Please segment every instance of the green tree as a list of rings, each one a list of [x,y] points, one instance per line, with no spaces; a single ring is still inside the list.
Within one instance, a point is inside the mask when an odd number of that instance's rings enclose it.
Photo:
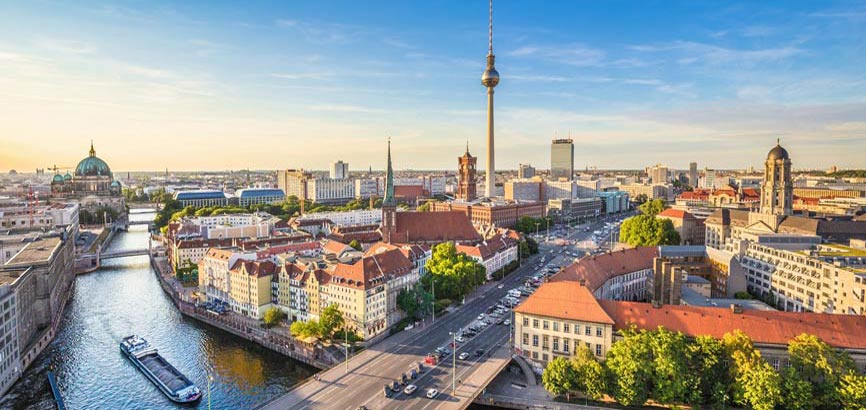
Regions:
[[[782,395],[781,376],[755,351],[750,359],[741,367],[740,374],[736,381],[742,386],[744,403],[749,405],[755,410],[772,410],[783,401]]]
[[[604,367],[597,361],[592,353],[584,343],[577,343],[571,363],[575,373],[576,377],[574,384],[574,389],[584,392],[587,397],[596,400],[601,398],[606,390]]]
[[[613,344],[606,357],[605,365],[612,380],[609,386],[613,397],[621,404],[627,406],[639,406],[644,404],[649,396],[650,385],[652,378],[652,364],[650,343],[646,332],[629,329],[623,331],[623,339]]]
[[[648,201],[648,196],[645,194],[638,194],[631,200],[635,203],[638,204],[642,204]]]
[[[834,408],[839,401],[836,395],[836,387],[842,376],[855,371],[854,363],[846,352],[838,351],[814,335],[802,334],[789,342],[788,351],[791,365],[801,380],[811,383],[814,400],[814,408]]]
[[[548,363],[542,375],[542,382],[545,389],[555,395],[560,395],[567,394],[575,388],[575,383],[577,376],[574,368],[572,364],[569,360],[562,357],[557,357]]]
[[[329,340],[332,339],[336,331],[341,329],[345,326],[345,321],[342,313],[336,304],[332,304],[323,309],[320,315],[319,325],[322,338]]]
[[[291,324],[290,331],[293,337],[300,339],[314,338],[318,339],[322,339],[322,332],[318,321],[313,320],[306,322],[296,321]]]
[[[659,198],[654,200],[645,202],[638,207],[642,214],[654,216],[664,211],[665,207],[665,202]]]
[[[358,251],[362,251],[363,249],[361,244],[357,239],[353,239],[348,245]]]
[[[837,393],[843,410],[859,410],[866,409],[866,376],[861,375],[854,373],[849,373],[842,376],[837,388]]]
[[[426,212],[430,211],[432,205],[431,204],[436,201],[428,201],[418,206],[417,211],[422,212]]]
[[[728,388],[732,381],[730,376],[725,348],[722,342],[710,336],[697,336],[690,346],[691,372],[699,378],[697,391],[701,396],[700,402],[716,407],[723,405]]]
[[[686,402],[695,403],[700,402],[699,379],[689,369],[690,355],[689,342],[683,334],[678,332],[675,333],[660,327],[656,331],[646,332],[644,337],[648,340],[651,351],[652,387],[652,398],[661,403],[682,403]]]
[[[413,317],[417,318],[419,314],[425,311],[425,307],[429,306],[430,301],[427,293],[419,285],[412,288],[401,290],[397,297],[397,307],[401,310],[409,317]]]
[[[806,410],[814,408],[813,406],[812,383],[802,379],[796,370],[792,367],[787,367],[782,373],[782,397],[785,409],[792,410]]]
[[[539,250],[537,241],[536,240],[529,236],[525,236],[524,238],[524,242],[526,243],[530,255],[537,254]]]
[[[619,241],[623,242],[635,247],[644,246],[677,245],[680,243],[680,236],[669,219],[657,218],[653,215],[646,214],[642,214],[627,219],[621,224]]]
[[[426,291],[430,291],[435,281],[435,297],[442,298],[460,300],[468,293],[486,281],[486,270],[484,266],[465,254],[457,252],[455,245],[451,241],[434,245],[431,258],[427,262],[425,266],[429,274],[422,277],[422,282]]]
[[[268,327],[272,327],[280,323],[285,317],[285,313],[277,307],[271,307],[264,312],[263,319],[264,324]]]

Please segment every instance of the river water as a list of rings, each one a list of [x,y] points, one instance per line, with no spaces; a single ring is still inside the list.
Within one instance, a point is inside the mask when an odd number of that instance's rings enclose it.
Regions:
[[[174,409],[182,406],[173,404],[119,352],[119,342],[122,337],[132,334],[141,335],[153,344],[167,360],[196,383],[206,393],[197,408],[208,409],[207,386],[208,373],[214,378],[211,384],[211,409],[249,409],[286,392],[297,382],[312,375],[315,369],[219,330],[182,316],[163,292],[146,256],[136,256],[105,261],[98,271],[77,277],[73,294],[67,305],[58,336],[0,402],[0,409],[54,409],[54,402],[47,381],[47,370],[53,369],[59,381],[59,386],[68,409]],[[136,249],[147,246],[148,234],[144,225],[130,226],[130,232],[118,234],[110,246],[111,250]],[[131,220],[153,220],[153,212],[130,214]]]

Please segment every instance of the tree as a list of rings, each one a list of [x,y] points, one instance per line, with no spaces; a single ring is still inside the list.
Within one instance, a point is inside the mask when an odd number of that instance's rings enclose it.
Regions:
[[[426,212],[430,211],[432,204],[432,203],[436,201],[428,201],[424,203],[417,207],[417,211],[422,212]]]
[[[761,357],[759,352],[755,351],[750,358],[741,369],[737,381],[742,387],[744,403],[750,406],[755,410],[772,410],[782,402],[781,376]]]
[[[578,343],[575,347],[575,353],[571,360],[572,366],[575,372],[576,378],[574,385],[574,389],[584,392],[587,397],[596,400],[602,397],[606,389],[604,367],[595,358],[592,353],[586,345],[582,343]]]
[[[652,387],[652,398],[661,403],[682,403],[686,402],[695,403],[700,401],[699,381],[689,369],[690,356],[689,343],[685,336],[679,332],[674,333],[660,327],[656,331],[644,333],[651,350]]]
[[[635,247],[644,246],[677,245],[680,243],[680,236],[669,219],[657,218],[653,215],[646,214],[642,214],[627,219],[621,224],[619,241],[623,242]]]
[[[418,317],[419,313],[423,312],[425,308],[429,306],[428,297],[429,296],[420,286],[416,286],[413,288],[401,290],[397,297],[397,307],[404,312],[407,317]]]
[[[530,255],[539,253],[538,252],[538,244],[536,240],[529,236],[525,236],[524,238],[524,242],[526,243]]]
[[[546,390],[555,395],[566,394],[575,389],[575,381],[578,379],[574,368],[569,360],[562,357],[557,357],[548,363],[542,375],[542,383]]]
[[[307,322],[295,321],[290,327],[290,332],[294,338],[305,339],[309,338],[322,339],[322,333],[318,321],[312,320]]]
[[[348,245],[358,251],[362,251],[363,250],[362,246],[358,240],[357,239],[353,239]]]
[[[328,306],[321,312],[319,322],[320,331],[322,338],[330,340],[332,339],[336,331],[341,329],[344,327],[345,321],[342,313],[336,304],[332,304]]]
[[[806,410],[814,408],[813,405],[812,384],[807,381],[802,379],[796,370],[792,367],[787,367],[782,373],[782,397],[785,409],[794,410]]]
[[[642,214],[654,216],[662,212],[665,208],[665,204],[663,200],[659,199],[654,200],[645,202],[638,207]]]
[[[649,397],[649,391],[652,374],[651,350],[646,331],[637,331],[633,329],[623,330],[623,339],[613,344],[606,357],[605,365],[609,371],[612,380],[609,386],[613,397],[621,404],[627,406],[636,406],[643,405]]]
[[[429,273],[422,278],[422,283],[426,291],[430,291],[435,281],[435,297],[444,298],[455,300],[460,300],[468,293],[478,286],[484,283],[486,279],[486,270],[484,266],[465,254],[457,252],[455,245],[451,241],[434,245],[431,258],[427,262],[425,266]]]
[[[854,373],[849,373],[842,376],[837,388],[837,393],[843,410],[860,410],[866,408],[866,376],[861,375]]]
[[[265,311],[263,317],[263,321],[266,327],[272,327],[280,323],[285,317],[285,315],[283,311],[276,307],[272,307]]]
[[[645,194],[638,194],[631,200],[635,203],[638,204],[642,204],[648,201],[648,196]]]
[[[699,377],[697,390],[701,396],[700,402],[716,406],[724,404],[726,394],[729,386],[732,382],[726,358],[725,349],[722,342],[710,336],[697,336],[690,346],[691,372]]]
[[[855,371],[855,366],[849,355],[843,351],[838,351],[814,335],[802,334],[789,342],[788,350],[790,363],[799,379],[810,383],[812,387],[811,393],[814,398],[814,408],[834,408],[839,399],[836,394],[836,387],[842,376]]]

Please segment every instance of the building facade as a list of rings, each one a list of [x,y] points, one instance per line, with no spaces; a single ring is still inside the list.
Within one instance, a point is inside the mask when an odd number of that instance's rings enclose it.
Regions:
[[[556,180],[563,178],[567,180],[572,180],[574,175],[574,145],[572,139],[554,139],[551,143],[551,155],[550,178]]]
[[[330,168],[329,173],[331,179],[345,179],[349,178],[349,165],[341,160],[332,163]]]
[[[471,201],[477,198],[476,189],[476,164],[477,158],[472,156],[469,152],[468,146],[464,155],[458,158],[458,184],[457,191],[455,195],[456,199],[464,201]]]

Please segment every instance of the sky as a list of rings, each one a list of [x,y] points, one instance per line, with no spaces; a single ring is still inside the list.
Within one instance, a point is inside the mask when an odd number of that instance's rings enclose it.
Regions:
[[[0,4],[0,170],[74,166],[87,152],[92,139],[98,154],[115,170],[327,169],[330,161],[346,160],[352,169],[384,169],[387,138],[391,136],[395,169],[455,169],[467,143],[483,165],[486,136],[486,93],[480,82],[488,46],[488,3],[482,0],[181,2],[151,1],[111,2],[33,0]],[[760,165],[778,137],[791,154],[795,168],[829,167],[865,168],[866,159],[866,1],[779,2],[627,1],[547,1],[497,1],[494,5],[494,50],[501,81],[495,92],[496,169],[515,169],[520,162],[548,169],[551,139],[571,136],[575,144],[575,168],[640,168],[659,163],[682,169],[695,160],[701,168],[734,168]]]

